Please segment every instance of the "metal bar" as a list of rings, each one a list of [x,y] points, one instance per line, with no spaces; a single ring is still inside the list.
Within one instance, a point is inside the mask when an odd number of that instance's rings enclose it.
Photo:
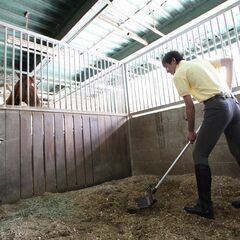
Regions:
[[[22,101],[22,73],[23,75],[22,70],[22,61],[23,57],[22,50],[22,41],[23,35],[21,31],[20,36],[20,104]]]
[[[232,47],[230,37],[228,28],[226,20],[226,16],[224,15],[227,13],[223,13],[223,16],[225,28],[227,35],[228,44],[229,48],[230,52],[229,50],[231,57],[233,57],[232,52]]]
[[[59,80],[58,78],[59,82],[59,108],[62,109],[61,92],[62,89],[61,84],[61,65],[60,50],[60,44],[57,44],[58,48],[58,72]]]
[[[154,105],[153,102],[154,95],[156,94],[153,94],[151,81],[150,74],[150,70],[148,60],[149,59],[148,54],[146,54],[145,59],[146,60],[147,72],[145,74],[147,82],[146,83],[146,88],[148,83],[150,101],[151,107],[150,105],[151,109]]]
[[[129,84],[127,73],[127,64],[123,64],[119,66],[121,66],[121,72],[123,77],[122,81],[123,85],[123,92],[124,100],[126,100],[122,102],[126,103],[123,105],[125,105],[124,112],[128,114],[129,117],[130,115],[130,102],[129,93],[129,89],[128,82]]]
[[[126,76],[126,81],[128,81],[129,82],[127,91],[128,89],[129,103],[129,111],[132,112],[133,112],[135,108],[134,109],[134,104],[136,104],[136,101],[134,101],[134,89],[132,85],[134,84],[134,78],[135,74],[131,74],[133,73],[132,70],[133,69],[131,65],[130,64],[126,64],[124,69],[127,71]],[[135,98],[136,100],[136,95]]]
[[[55,48],[55,45],[53,45],[53,59],[52,57],[53,65],[53,107],[56,108],[56,90],[55,85],[56,87],[56,75],[55,71],[56,65]]]
[[[87,93],[86,86],[87,88],[86,83],[86,78],[87,80],[86,75],[86,67],[85,58],[85,54],[83,55],[83,59],[84,73],[84,84],[85,82],[84,86],[85,84],[84,89],[84,95],[85,99],[84,97],[85,103],[85,110],[87,111],[88,110],[87,103]]]
[[[157,91],[158,99],[156,105],[157,106],[162,104],[161,100],[160,87],[160,80],[157,72],[159,67],[160,69],[162,65],[161,62],[162,61],[159,61],[159,65],[156,65],[156,69],[152,72],[154,72],[154,76],[153,77],[155,80],[154,85],[158,86],[157,87]],[[153,57],[156,61],[157,56],[156,55],[156,50],[157,52],[156,48],[153,52]],[[160,56],[157,57],[160,58]]]
[[[96,81],[98,80],[96,80],[92,81],[92,83],[93,95],[92,93],[93,97],[93,107],[95,113],[97,111],[96,100]],[[98,75],[98,70],[96,70],[95,68],[95,64],[95,60],[92,54],[91,53],[91,58],[92,64],[94,67],[94,68],[92,68],[94,74],[92,75],[95,75],[95,71],[94,73],[95,69],[97,72]]]
[[[237,47],[238,51],[237,52],[239,56],[240,47],[238,34],[235,20],[233,14],[233,10],[231,10],[231,17],[233,24],[234,28],[232,29],[234,29],[234,33],[237,45]],[[240,75],[237,75],[235,79],[236,81],[237,86],[239,86],[240,84],[239,80],[240,82],[240,80],[238,76]],[[239,13],[239,7],[238,9],[238,15]]]
[[[30,78],[29,74],[29,70],[30,72],[29,67],[29,37],[28,33],[26,37],[27,41],[27,104],[30,105],[30,99],[29,84],[29,76]]]
[[[14,88],[14,82],[15,84],[14,80],[15,72],[14,73],[15,67],[15,47],[14,42],[13,40],[12,51],[12,102],[14,102],[15,93]],[[13,29],[13,37],[15,37],[15,29]],[[4,104],[6,100],[5,94],[4,95]]]
[[[102,105],[103,109],[102,107],[104,113],[105,111],[106,113],[106,107],[104,99],[104,92],[103,90],[101,94],[102,96]],[[103,70],[102,72],[101,70],[101,80],[103,87],[104,85]],[[100,65],[101,69],[103,69],[103,62],[101,58]]]
[[[75,90],[75,110],[78,110],[78,101],[77,86],[77,77],[76,62],[76,51],[77,50],[73,49],[74,53],[74,76]]]
[[[163,100],[162,103],[165,104],[166,104],[166,96],[165,85],[163,81],[164,81],[164,79],[162,69],[164,68],[159,68],[161,78],[162,84],[162,94],[163,92],[162,96]],[[160,52],[160,48],[157,48],[158,55],[161,56]]]
[[[87,57],[87,62],[88,76],[88,80],[89,84],[87,84],[88,88],[89,104],[89,111],[93,111],[92,108],[92,96],[91,89],[92,89],[91,85],[91,81],[89,81],[91,76],[90,65],[90,56],[88,55],[90,55],[88,52]]]
[[[210,57],[210,48],[208,39],[206,27],[206,23],[203,24],[203,25],[205,37],[205,40],[207,44],[207,47],[208,57]]]
[[[134,61],[135,66],[132,66],[133,70],[133,74],[135,69],[136,73],[136,75],[134,75],[133,83],[133,87],[135,99],[132,100],[135,102],[135,106],[136,110],[142,109],[141,108],[142,106],[143,108],[145,103],[144,99],[143,86],[141,76],[140,70],[138,70],[137,65],[139,65],[140,64],[136,61]],[[140,91],[141,89],[142,97],[143,98],[140,98]]]
[[[185,33],[188,47],[189,52],[190,60],[192,60],[192,56],[190,43],[188,42],[190,42],[188,36],[188,32]]]
[[[172,82],[173,81],[169,82],[171,88],[171,92],[172,96],[171,94],[173,101],[176,101],[176,95],[174,90],[174,86]],[[189,44],[188,33],[187,31],[187,33],[188,47],[191,55],[191,49]],[[173,40],[170,41],[171,45],[171,49],[174,49]]]
[[[210,21],[210,26],[212,35],[213,43],[214,47],[215,55],[218,56],[217,50],[215,37],[213,28],[212,23],[212,18]]]
[[[47,105],[49,108],[50,104],[49,91],[49,63],[50,65],[49,56],[49,41],[46,41],[47,49],[47,61],[46,70],[47,84]]]
[[[166,98],[165,102],[166,100],[165,104],[172,102],[170,100],[170,89],[169,85],[170,79],[169,79],[166,71],[164,71],[164,78],[162,79],[167,79],[167,81],[162,83],[165,85],[166,85],[167,91],[166,92],[166,96],[165,94]],[[162,50],[163,53],[164,51],[163,50],[163,46],[161,46]]]
[[[94,93],[97,94],[97,100],[98,100],[97,104],[98,106],[96,110],[97,112],[101,112],[101,102],[100,100],[101,92],[100,92],[101,90],[99,86],[100,84],[99,69],[99,64],[98,66],[99,62],[98,57],[94,56],[96,57],[95,61],[97,66],[98,71],[97,69],[97,78],[96,83],[98,83],[94,86],[96,87],[97,84],[98,87],[97,88],[98,90]]]
[[[175,103],[176,102],[179,101],[180,97],[179,98],[179,94],[177,94],[176,89],[173,85],[172,83],[173,94]],[[172,40],[172,44],[175,46],[177,46],[177,50],[180,52],[178,45],[177,39],[178,41],[177,37],[175,40],[175,44],[174,45]]]
[[[107,88],[105,89],[107,89],[106,94],[107,92],[106,96],[107,110],[107,112],[111,112],[111,105],[112,103],[110,101],[110,97],[111,91],[110,93],[111,89]],[[104,58],[105,68],[107,69],[106,80],[105,78],[106,85],[109,85],[109,81],[108,81],[110,74],[109,62],[105,59]]]
[[[6,98],[5,100],[6,92],[6,87],[7,71],[7,41],[8,29],[6,26],[4,29],[5,34],[4,39],[5,43],[4,48],[4,89],[3,93],[4,97],[4,103],[6,103]],[[12,105],[14,105],[14,103],[12,100]]]
[[[112,74],[113,82],[112,80],[113,86],[113,96],[114,108],[113,112],[117,113],[118,111],[118,105],[116,95],[117,85],[117,81],[118,71],[117,69],[114,73],[112,70]]]
[[[64,54],[63,59],[64,67],[63,67],[64,85],[65,85],[64,90],[64,95],[65,105],[65,109],[67,109],[67,95],[66,80],[66,47],[64,47],[63,54]]]
[[[202,41],[200,32],[199,27],[197,27],[198,33],[198,35],[200,43],[201,54],[204,59],[204,52],[202,46]]]
[[[36,108],[37,104],[37,85],[36,80],[37,82],[36,78],[37,80],[36,73],[36,47],[35,49],[36,43],[36,38],[34,35],[34,105]]]
[[[140,80],[139,82],[142,84],[138,84],[136,83],[138,87],[138,93],[137,97],[139,100],[139,104],[137,108],[138,111],[142,109],[146,109],[147,107],[147,90],[145,86],[144,85],[143,72],[143,68],[141,68],[142,56],[140,59],[139,57],[137,64],[138,68],[137,71],[139,71],[139,75],[137,79],[141,79]],[[143,104],[141,104],[141,95],[139,89],[140,88],[141,88],[142,94],[142,100]]]
[[[226,57],[226,53],[225,44],[222,38],[222,36],[221,32],[220,28],[221,30],[218,18],[219,16],[216,17],[218,31],[219,35],[219,36],[221,43],[223,54],[224,57]]]
[[[69,78],[70,82],[72,82],[72,78],[71,65],[71,48],[69,47],[68,49],[69,53],[69,57],[68,55],[69,61],[69,68],[68,66],[69,70]],[[72,96],[73,98],[72,93],[72,83],[70,86],[70,96],[69,94],[70,98],[70,109],[72,110],[73,109],[73,105],[72,100],[73,102]]]
[[[82,90],[82,82],[81,67],[81,54],[78,50],[79,62],[79,74],[80,88],[79,92],[80,96],[80,102],[81,110],[83,110],[83,105]]]
[[[40,78],[42,81],[43,77],[43,62],[42,47],[42,40],[40,37],[40,54],[41,52],[40,56],[41,60],[39,65],[40,67]],[[41,102],[42,104],[41,103],[42,107],[44,105],[43,96],[43,86],[41,81],[41,95],[40,93],[41,97]]]

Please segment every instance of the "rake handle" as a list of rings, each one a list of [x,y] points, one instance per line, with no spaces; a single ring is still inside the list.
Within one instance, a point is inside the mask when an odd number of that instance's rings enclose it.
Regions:
[[[182,150],[176,158],[169,168],[163,176],[159,181],[154,188],[155,188],[155,192],[159,186],[166,177],[171,170],[173,168],[176,163],[184,153],[191,143],[189,142],[191,141],[189,141]],[[196,131],[197,134],[200,129],[201,127],[201,124]]]

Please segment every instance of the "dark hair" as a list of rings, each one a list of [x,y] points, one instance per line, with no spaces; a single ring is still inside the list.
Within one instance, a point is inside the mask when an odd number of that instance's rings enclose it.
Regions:
[[[168,63],[169,65],[174,57],[174,60],[175,58],[177,64],[182,60],[184,59],[182,55],[177,51],[171,51],[167,53],[163,56],[162,60],[162,64]]]

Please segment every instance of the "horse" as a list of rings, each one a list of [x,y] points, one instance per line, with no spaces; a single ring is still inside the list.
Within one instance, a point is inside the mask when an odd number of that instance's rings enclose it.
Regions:
[[[9,96],[6,101],[6,104],[9,105],[21,105],[21,104],[20,100],[28,105],[33,106],[40,106],[40,102],[39,98],[37,94],[37,88],[36,88],[34,83],[35,81],[34,77],[29,77],[28,79],[26,75],[22,75],[22,89],[21,94],[20,94],[20,80],[18,80],[14,87],[13,91]],[[16,73],[19,78],[20,78],[20,74],[18,73]],[[20,99],[20,95],[22,94],[22,99]],[[13,93],[14,91],[14,100],[13,97]],[[36,96],[36,101],[35,99]]]

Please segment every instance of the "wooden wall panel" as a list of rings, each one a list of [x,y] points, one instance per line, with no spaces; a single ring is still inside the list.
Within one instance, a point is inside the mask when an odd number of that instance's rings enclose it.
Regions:
[[[97,166],[97,168],[95,168],[96,180],[96,181],[103,182],[108,179],[109,174],[111,173],[111,169],[109,166],[108,162],[106,161],[107,159],[107,147],[105,129],[105,116],[99,116],[98,118],[99,136],[99,153],[100,157],[99,162]]]
[[[100,150],[99,145],[100,147],[99,134],[99,130],[98,117],[96,116],[91,116],[90,120],[91,138],[92,155],[93,167],[94,182],[95,184],[101,182],[101,167],[100,154]]]
[[[6,109],[0,111],[0,136],[6,140],[0,146],[0,201],[4,203],[14,202],[22,198],[27,198],[33,195],[41,195],[45,192],[62,192],[94,185],[106,181],[128,176],[130,164],[127,163],[125,158],[127,151],[127,146],[125,140],[127,134],[121,130],[122,122],[122,118],[114,116],[106,116],[50,112],[38,112],[26,110]]]
[[[90,117],[86,115],[84,115],[82,116],[83,122],[83,138],[84,152],[84,156],[86,181],[86,185],[88,186],[93,185],[94,181],[93,170],[93,165],[92,158],[91,145],[90,126]]]
[[[122,139],[118,139],[118,127],[119,117],[113,117],[111,118],[112,134],[111,138],[112,140],[111,144],[112,146],[112,156],[113,156],[112,160],[114,175],[115,178],[119,178],[121,176],[122,170],[121,156],[119,151],[121,140]]]
[[[4,139],[4,141],[2,142],[0,142],[0,203],[4,202],[5,197],[6,185],[5,180],[6,182],[6,176],[5,161],[6,157],[5,148],[6,143],[5,138],[5,120],[6,114],[5,116],[5,111],[0,111],[0,138]]]
[[[128,145],[129,147],[128,136],[128,128],[126,118],[122,117],[118,117],[117,124],[117,131],[116,129],[117,141],[118,149],[117,153],[119,156],[119,158],[116,164],[117,165],[118,165],[119,173],[118,177],[121,178],[131,175],[131,165],[130,161],[129,150]]]
[[[105,129],[106,153],[106,163],[108,167],[109,171],[108,174],[110,179],[114,179],[114,166],[112,152],[112,123],[111,116],[105,116]]]
[[[83,145],[83,129],[82,116],[78,114],[74,114],[74,135],[75,149],[76,167],[77,186],[82,187],[86,186],[85,164],[84,160]]]
[[[63,192],[67,190],[67,183],[66,164],[66,160],[65,145],[64,126],[64,115],[61,113],[55,113],[55,119],[54,117],[55,123],[55,144],[56,164],[56,172],[57,190],[61,192]]]
[[[119,139],[118,138],[118,132],[117,134],[118,126],[118,121],[119,121],[118,117],[112,117],[111,120],[111,128],[112,132],[111,137],[111,142],[112,160],[112,165],[114,174],[114,178],[119,178],[121,175],[122,168],[121,164],[121,156],[119,150],[121,140]]]
[[[20,149],[21,157],[20,155],[21,169],[21,198],[28,198],[32,196],[33,196],[33,174],[32,153],[32,134],[31,130],[32,126],[32,119],[31,112],[27,111],[21,111],[20,114]]]
[[[45,169],[46,187],[46,191],[51,192],[56,192],[56,174],[55,167],[54,138],[54,115],[51,113],[44,113],[44,127],[45,137],[44,139],[45,143],[44,147],[45,159]]]
[[[66,154],[66,160],[67,178],[68,190],[75,188],[77,184],[76,175],[76,166],[74,148],[74,144],[73,139],[74,141],[73,126],[73,118],[72,114],[65,114],[65,136]]]
[[[34,195],[42,195],[45,191],[45,182],[44,161],[44,139],[43,118],[43,114],[38,112],[33,112],[32,118],[33,124],[33,175],[33,183]]]
[[[6,178],[5,184],[6,182],[5,189],[5,202],[11,203],[16,201],[20,199],[20,144],[20,128],[19,111],[6,110],[6,136],[5,140],[6,148],[6,156],[5,167],[6,171],[5,174]]]

